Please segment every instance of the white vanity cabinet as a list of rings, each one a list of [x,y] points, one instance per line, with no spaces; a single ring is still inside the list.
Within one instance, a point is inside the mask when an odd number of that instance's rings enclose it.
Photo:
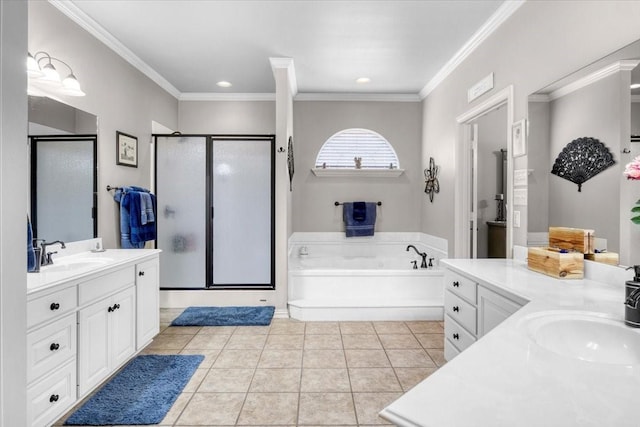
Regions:
[[[28,403],[27,411],[30,427],[48,427],[80,400],[97,387],[153,339],[159,331],[158,250],[141,251],[112,250],[106,252],[113,266],[106,265],[94,270],[84,270],[77,274],[44,274],[28,277],[27,314],[27,395]]]
[[[514,313],[520,309],[522,305],[481,285],[478,288],[478,320],[477,324],[478,330],[478,337],[483,336],[505,320]]]

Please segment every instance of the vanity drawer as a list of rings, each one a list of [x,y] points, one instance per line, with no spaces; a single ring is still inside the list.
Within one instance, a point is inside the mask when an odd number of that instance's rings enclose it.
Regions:
[[[79,293],[79,303],[81,306],[90,302],[94,302],[119,290],[127,286],[133,286],[135,282],[135,266],[130,266],[78,284]]]
[[[48,375],[44,380],[27,389],[27,414],[28,426],[35,427],[41,427],[50,425],[70,408],[76,402],[76,369],[75,358],[72,361],[64,365]]]
[[[76,286],[73,286],[36,298],[27,302],[27,329],[38,324],[75,310],[77,306],[77,293]]]
[[[466,277],[446,269],[445,274],[445,289],[450,291],[462,297],[473,304],[476,304],[477,283]]]
[[[445,318],[445,335],[446,339],[456,347],[460,352],[464,350],[476,341],[476,338],[455,322],[453,319],[446,315]]]
[[[445,313],[470,332],[475,335],[476,331],[476,307],[475,307],[450,291],[448,289],[445,293],[444,304],[445,302]]]
[[[74,357],[76,353],[77,321],[75,312],[53,323],[32,332],[27,335],[27,383],[30,383],[45,374],[56,371],[59,365]]]

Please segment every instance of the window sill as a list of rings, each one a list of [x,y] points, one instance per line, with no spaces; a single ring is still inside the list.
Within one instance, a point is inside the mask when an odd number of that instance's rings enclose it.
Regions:
[[[312,168],[311,170],[315,176],[322,177],[372,177],[395,178],[404,173],[404,169],[352,169]]]

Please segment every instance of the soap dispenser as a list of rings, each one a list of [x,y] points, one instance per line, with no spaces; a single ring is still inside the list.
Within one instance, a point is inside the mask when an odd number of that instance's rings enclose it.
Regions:
[[[640,265],[635,265],[632,267],[628,267],[634,269],[634,276],[633,280],[626,281],[625,298],[625,324],[631,327],[640,327]]]

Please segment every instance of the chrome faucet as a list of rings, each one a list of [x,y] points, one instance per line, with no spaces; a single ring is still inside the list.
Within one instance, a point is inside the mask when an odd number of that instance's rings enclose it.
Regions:
[[[424,269],[428,268],[427,265],[427,253],[418,251],[418,249],[413,245],[411,244],[407,246],[406,251],[409,251],[410,248],[414,249],[415,252],[422,257],[421,267],[419,268],[424,268]]]
[[[51,256],[57,253],[57,251],[51,252],[46,252],[46,247],[52,245],[56,244],[60,244],[62,250],[66,248],[64,241],[58,240],[51,242],[47,242],[43,240],[40,245],[41,251],[41,259],[40,266],[44,266],[48,265],[53,264],[53,260]]]

